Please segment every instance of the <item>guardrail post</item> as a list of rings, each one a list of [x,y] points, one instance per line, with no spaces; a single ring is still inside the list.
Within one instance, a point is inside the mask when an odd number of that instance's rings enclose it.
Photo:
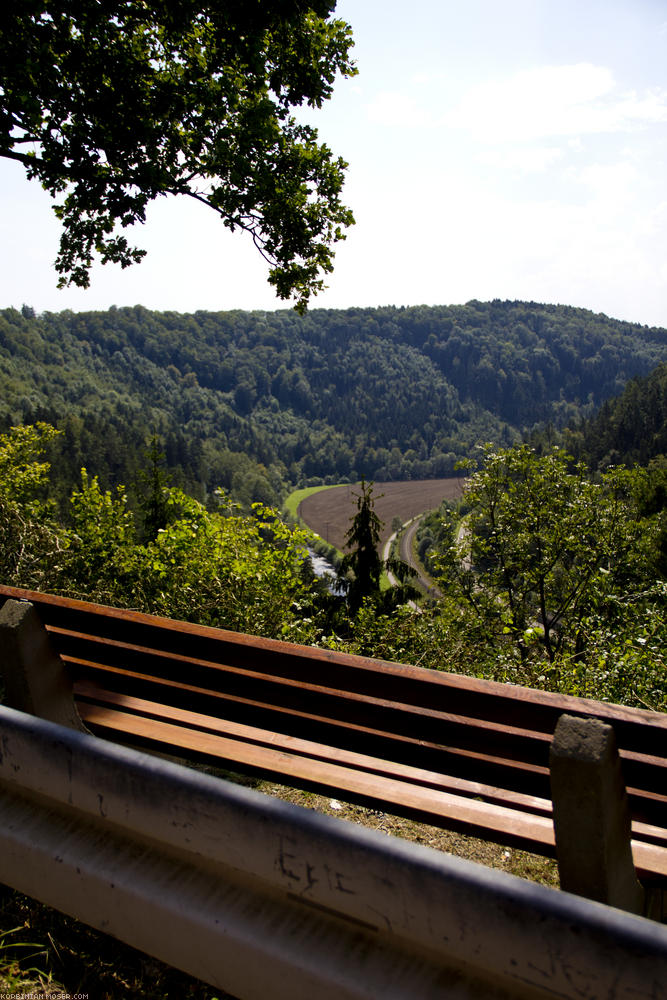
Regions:
[[[5,689],[4,702],[12,708],[79,731],[86,731],[74,704],[71,680],[59,655],[53,648],[49,636],[33,606],[27,602],[8,599],[0,611],[0,667]]]
[[[630,812],[613,727],[598,720],[562,715],[558,721],[550,751],[551,784],[557,855],[562,890],[638,914],[644,913],[644,891],[637,879],[632,856]]]

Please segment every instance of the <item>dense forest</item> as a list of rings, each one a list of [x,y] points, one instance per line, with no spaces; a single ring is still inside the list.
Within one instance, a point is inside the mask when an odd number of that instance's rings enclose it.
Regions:
[[[459,308],[354,310],[308,314],[154,314],[138,308],[83,315],[5,311],[0,321],[0,374],[6,433],[0,433],[0,544],[4,580],[208,623],[434,667],[467,671],[514,682],[663,708],[667,580],[667,473],[665,435],[667,332],[619,323],[580,310],[513,303],[470,304]],[[448,472],[464,456],[470,473],[463,502],[434,512],[422,525],[417,552],[437,582],[439,597],[414,611],[401,591],[383,593],[376,558],[365,574],[358,555],[374,545],[353,547],[344,569],[351,577],[337,597],[314,580],[307,556],[308,534],[286,524],[264,501],[278,501],[285,485],[370,474],[392,478]],[[377,526],[370,504],[361,503],[369,538]],[[349,539],[365,537],[357,524]],[[374,586],[355,587],[366,576]]]
[[[220,486],[245,505],[254,500],[278,504],[288,487],[359,479],[390,480],[444,476],[482,440],[508,447],[541,426],[560,428],[589,416],[636,376],[646,376],[667,359],[667,331],[617,321],[581,309],[532,303],[472,301],[465,306],[315,310],[301,317],[292,311],[176,314],[151,312],[141,307],[77,314],[69,312],[36,316],[29,307],[0,312],[0,429],[44,420],[64,432],[49,446],[56,491],[64,497],[84,465],[105,487],[134,482],[144,465],[147,443],[157,433],[175,483],[206,503]]]
[[[473,303],[463,307],[359,310],[312,313],[155,314],[139,308],[80,315],[6,311],[0,318],[0,378],[5,434],[0,433],[0,543],[4,580],[223,626],[392,659],[493,677],[656,707],[664,705],[667,490],[664,417],[667,406],[667,331],[620,323],[579,310],[521,303]],[[463,503],[434,512],[422,525],[418,553],[438,583],[439,599],[415,612],[399,589],[391,596],[379,589],[378,565],[371,566],[372,588],[355,592],[355,580],[364,578],[354,547],[348,560],[348,593],[335,597],[313,579],[307,556],[308,534],[287,525],[266,503],[278,504],[287,485],[373,475],[387,479],[448,473],[460,458],[468,460],[469,480]],[[362,509],[372,529],[372,509]]]
[[[222,338],[220,317],[188,318],[198,335],[210,323],[211,355],[247,358],[243,383],[231,360],[223,388],[216,369],[179,356],[178,317],[170,341],[137,350],[122,323],[99,317],[4,315],[2,373],[6,421],[55,414],[60,431],[46,423],[18,424],[0,433],[0,578],[4,582],[295,642],[660,711],[667,710],[667,476],[664,424],[667,366],[655,363],[664,350],[663,332],[619,327],[594,317],[580,356],[572,356],[570,398],[541,383],[530,416],[511,424],[481,405],[482,390],[455,386],[417,347],[364,337],[341,317],[378,316],[378,312],[337,314],[341,328],[310,329],[310,367],[289,356],[290,342],[306,354],[301,333],[285,346],[277,339],[264,349],[264,365],[252,368],[251,333],[260,319],[238,314],[238,330]],[[401,442],[409,428],[416,454],[427,425],[435,443],[445,422],[452,422],[452,452],[470,450],[465,494],[424,519],[417,549],[438,586],[426,599],[418,596],[406,566],[390,565],[400,584],[383,588],[372,487],[363,481],[337,588],[315,578],[309,558],[310,534],[262,503],[235,505],[225,491],[211,488],[221,471],[233,469],[249,499],[262,482],[279,492],[288,477],[306,476],[306,467],[345,445],[349,456],[372,454],[382,425]],[[171,483],[160,453],[161,440],[169,442],[173,475],[193,476],[206,504]],[[137,471],[133,498],[122,486],[104,487],[93,470],[98,447],[108,479]],[[392,391],[401,422],[413,406],[425,424],[391,424]],[[313,390],[318,378],[330,391],[332,422],[325,421],[323,402]],[[365,381],[378,395],[378,422],[369,422],[373,402],[362,392]],[[586,417],[603,395],[625,380],[625,390]],[[300,460],[286,461],[291,434],[304,450]],[[519,356],[511,377],[532,364],[532,349]],[[334,395],[359,401],[359,413],[333,403]],[[401,375],[382,367],[387,356],[404,363]],[[599,324],[607,336],[593,356],[593,333]],[[503,446],[503,436],[526,434],[530,442]],[[299,390],[292,384],[288,359],[303,374]],[[329,371],[322,361],[327,350],[341,362]],[[427,381],[441,396],[417,398]],[[349,442],[343,429],[366,415]],[[618,364],[601,374],[613,346]],[[90,473],[74,470],[75,460],[92,467]],[[530,410],[528,390],[516,409]],[[121,313],[128,330],[135,310]],[[149,349],[173,368],[148,359]],[[161,332],[164,317],[147,316]],[[650,374],[627,379],[645,365]],[[424,445],[427,464],[436,455]],[[593,367],[601,379],[586,381]],[[243,455],[244,440],[256,450]]]
[[[563,442],[569,450],[585,458],[594,469],[616,464],[645,466],[667,455],[667,365],[662,364],[647,376],[633,378],[621,394],[606,401],[590,419],[577,421],[565,431]]]

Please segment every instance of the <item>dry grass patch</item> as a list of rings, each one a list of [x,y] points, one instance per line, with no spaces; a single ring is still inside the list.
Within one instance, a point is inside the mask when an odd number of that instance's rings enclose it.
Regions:
[[[423,824],[321,795],[290,788],[270,782],[265,782],[257,786],[258,790],[305,808],[350,821],[385,834],[422,845],[493,868],[499,869],[519,877],[554,888],[560,888],[556,861],[523,851],[501,846],[466,835]]]

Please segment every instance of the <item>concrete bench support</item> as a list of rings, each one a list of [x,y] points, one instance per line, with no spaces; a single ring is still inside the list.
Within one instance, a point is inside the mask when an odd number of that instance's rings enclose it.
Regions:
[[[85,730],[73,700],[72,684],[60,657],[53,648],[48,634],[41,622],[38,613],[32,605],[23,601],[8,600],[0,610],[0,671],[4,684],[4,703],[15,709],[54,722],[72,729]]]
[[[551,782],[558,863],[562,889],[633,913],[644,913],[644,892],[636,877],[631,848],[631,819],[613,728],[599,720],[563,715],[557,725],[550,751]]]

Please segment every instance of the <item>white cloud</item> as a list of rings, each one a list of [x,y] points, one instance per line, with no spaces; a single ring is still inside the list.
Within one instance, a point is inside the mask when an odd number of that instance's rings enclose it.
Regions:
[[[605,214],[616,215],[621,208],[631,207],[640,192],[642,174],[633,163],[621,162],[607,164],[591,163],[581,168],[567,171],[569,178],[582,186],[587,191],[589,205],[601,205]]]
[[[584,134],[626,131],[643,126],[667,121],[667,91],[656,89],[643,92],[619,92],[609,68],[586,63],[572,65],[539,67],[519,72],[503,79],[487,81],[469,90],[459,105],[443,117],[443,124],[471,132],[479,138],[492,141],[521,139],[525,141],[548,136],[576,136]]]
[[[647,239],[651,239],[663,241],[656,245],[656,253],[662,257],[661,248],[667,235],[667,201],[662,201],[657,204],[651,212],[641,215],[637,222],[637,230],[641,237]],[[667,260],[662,266],[667,269]]]
[[[492,150],[485,150],[480,156],[479,161],[495,169],[505,169],[523,173],[541,173],[564,157],[563,150],[556,147],[535,146],[513,147],[499,147]]]
[[[461,302],[470,299],[514,298],[579,305],[629,320],[663,324],[667,310],[664,253],[667,237],[667,202],[657,198],[641,164],[624,159],[583,163],[576,169],[566,161],[568,142],[564,142],[557,183],[545,173],[546,185],[537,177],[519,178],[516,184],[481,182],[478,173],[451,159],[425,161],[419,168],[419,186],[396,187],[392,176],[370,178],[364,190],[359,189],[360,225],[341,250],[330,291],[318,305],[345,305],[345,293],[359,304]],[[501,149],[498,158],[511,151]]]

